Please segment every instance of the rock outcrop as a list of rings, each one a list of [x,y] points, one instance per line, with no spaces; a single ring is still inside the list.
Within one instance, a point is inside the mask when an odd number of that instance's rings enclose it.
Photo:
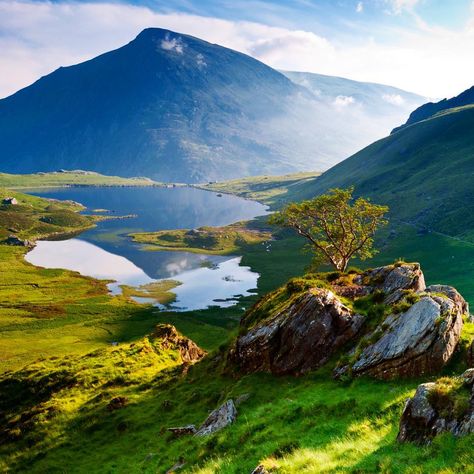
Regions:
[[[443,378],[436,382],[422,384],[418,387],[414,396],[407,401],[401,418],[399,431],[397,439],[401,442],[414,442],[420,444],[427,444],[437,435],[447,431],[456,436],[460,436],[474,433],[474,369],[470,369],[457,379]]]
[[[293,280],[287,285],[260,302],[246,314],[242,322],[242,333],[229,353],[229,359],[245,373],[264,371],[280,375],[285,374],[300,375],[320,367],[337,351],[352,341],[353,350],[342,359],[335,370],[336,378],[345,375],[356,376],[365,374],[384,379],[417,376],[436,373],[449,361],[458,343],[463,323],[463,316],[469,312],[468,304],[454,288],[444,285],[433,285],[427,288],[420,265],[416,263],[398,263],[357,274],[341,275],[327,274],[326,281],[321,281],[321,274]],[[365,311],[357,312],[357,299],[365,297]],[[368,333],[363,324],[370,317],[376,328]],[[342,304],[341,297],[354,301],[354,306]],[[378,306],[375,317],[370,305]]]
[[[197,436],[204,436],[212,434],[226,427],[231,424],[236,420],[237,414],[237,410],[233,401],[234,400],[229,400],[215,410],[211,412],[207,419],[203,423],[195,434]]]
[[[207,353],[199,347],[191,340],[181,335],[173,325],[167,324],[158,324],[155,328],[153,332],[150,336],[151,338],[160,339],[162,347],[166,349],[174,347],[178,348],[183,363],[187,364],[191,364],[196,362],[203,358]]]
[[[459,340],[463,323],[462,305],[460,301],[455,301],[444,295],[426,293],[422,293],[419,300],[405,311],[400,313],[392,313],[380,323],[373,333],[367,336],[363,341],[371,341],[364,349],[355,349],[352,355],[353,359],[351,363],[336,369],[335,373],[336,377],[349,372],[354,376],[366,374],[385,379],[390,379],[398,377],[410,377],[436,373],[450,360]]]
[[[253,327],[244,335],[238,338],[235,346],[229,356],[245,372],[267,371],[276,374],[292,374],[299,375],[319,367],[325,363],[335,351],[357,334],[363,323],[364,319],[361,315],[355,314],[341,302],[335,294],[330,290],[318,288],[312,288],[301,295],[286,309]]]
[[[378,289],[389,295],[398,290],[403,290],[424,291],[426,287],[424,276],[418,263],[403,263],[399,264],[380,267],[367,271],[354,280],[374,289]]]

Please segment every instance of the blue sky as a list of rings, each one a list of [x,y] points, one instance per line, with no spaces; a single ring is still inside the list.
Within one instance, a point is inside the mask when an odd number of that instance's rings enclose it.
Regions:
[[[80,1],[0,0],[0,70],[8,73],[0,75],[0,96],[6,96],[60,66],[77,63],[130,41],[141,29],[151,26],[162,27],[197,36],[249,54],[277,68],[315,72],[389,84],[435,98],[455,95],[474,84],[474,65],[472,59],[474,48],[474,0],[290,0],[277,2],[262,0],[145,0],[129,2],[107,1]]]

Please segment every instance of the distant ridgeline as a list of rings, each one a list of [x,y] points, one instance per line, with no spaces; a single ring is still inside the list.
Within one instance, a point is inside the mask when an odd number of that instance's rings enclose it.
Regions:
[[[424,98],[391,87],[311,74],[281,73],[246,55],[193,37],[151,27],[143,31],[127,45],[77,65],[62,67],[0,102],[0,136],[1,172],[26,173],[64,169],[84,169],[121,176],[145,176],[160,181],[193,183],[255,175],[278,174],[306,170],[324,170],[381,136],[406,118],[409,112],[424,102]]]
[[[457,97],[434,104],[427,104],[414,111],[406,124],[387,137],[372,144],[331,169],[316,179],[292,188],[288,199],[303,199],[336,187],[355,186],[357,194],[371,197],[375,202],[389,205],[393,217],[418,225],[422,229],[429,229],[467,240],[474,240],[474,188],[471,183],[474,172],[474,89],[472,88]]]

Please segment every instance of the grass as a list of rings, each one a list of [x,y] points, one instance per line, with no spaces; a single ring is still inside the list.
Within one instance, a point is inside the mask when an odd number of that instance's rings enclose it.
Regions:
[[[277,231],[270,245],[259,243],[246,247],[242,263],[259,272],[258,294],[242,298],[237,306],[173,314],[133,303],[124,296],[109,296],[104,283],[69,271],[37,268],[23,261],[24,248],[0,246],[0,320],[2,336],[0,340],[2,400],[8,400],[2,414],[20,425],[8,425],[14,430],[0,446],[0,471],[39,473],[47,472],[162,473],[182,458],[187,462],[182,472],[209,473],[246,473],[261,462],[274,472],[441,473],[472,472],[471,451],[473,436],[458,439],[444,434],[430,446],[399,445],[395,440],[400,416],[406,398],[412,395],[420,380],[384,382],[363,378],[348,382],[334,381],[330,373],[339,355],[320,371],[298,378],[256,374],[245,376],[224,370],[226,349],[236,333],[243,312],[269,291],[284,295],[277,301],[283,305],[306,284],[302,275],[311,258],[301,251],[303,242],[288,231]],[[474,301],[470,283],[473,274],[469,262],[474,260],[474,247],[436,234],[420,235],[411,226],[382,234],[379,243],[382,252],[370,266],[399,258],[420,261],[429,283],[451,283]],[[171,323],[212,354],[183,373],[175,354],[149,350],[154,343],[147,334],[160,322]],[[235,425],[209,438],[173,438],[165,428],[192,423],[199,425],[210,411],[229,398],[244,394],[251,397],[238,407],[239,415]],[[25,201],[17,215],[29,214],[18,234],[24,239],[44,234],[40,219],[52,202],[15,194]],[[463,351],[474,334],[473,324],[465,326],[461,350],[443,375],[459,374],[465,364]],[[117,410],[107,408],[113,398],[126,399]],[[265,228],[264,218],[253,224]],[[313,275],[308,278],[321,281],[321,276]]]
[[[176,300],[176,295],[171,290],[182,284],[178,281],[174,280],[161,280],[158,281],[142,285],[138,287],[133,287],[125,285],[121,285],[122,293],[125,297],[137,297],[151,299],[163,305],[167,305],[172,303]]]
[[[461,377],[442,377],[436,381],[435,386],[428,392],[428,399],[430,403],[440,416],[448,420],[459,419],[463,418],[468,412],[470,407],[471,391],[465,384]]]
[[[390,218],[416,225],[422,232],[434,231],[474,243],[474,195],[472,187],[474,140],[471,132],[474,119],[474,106],[446,110],[426,120],[411,125],[376,142],[340,163],[316,179],[296,184],[285,197],[289,200],[308,199],[331,188],[354,186],[357,195],[371,198],[375,202],[390,206]]]
[[[27,174],[14,174],[0,173],[0,187],[5,187],[11,189],[51,187],[82,186],[153,186],[162,185],[162,183],[158,183],[148,178],[141,177],[135,178],[126,178],[115,176],[106,176],[98,173],[87,171],[60,171],[54,172]]]
[[[458,439],[445,435],[426,448],[395,442],[399,418],[406,398],[412,394],[419,381],[380,382],[368,379],[358,379],[348,384],[334,381],[326,368],[302,378],[278,377],[261,373],[237,378],[221,374],[222,364],[216,357],[209,358],[191,368],[186,375],[162,369],[169,363],[161,361],[153,351],[142,351],[144,342],[97,351],[88,356],[64,358],[59,361],[43,361],[21,374],[15,374],[15,379],[23,382],[59,378],[65,381],[38,405],[28,406],[25,412],[35,414],[24,435],[15,441],[15,450],[8,449],[12,444],[3,444],[0,451],[13,472],[62,472],[66,465],[68,472],[137,472],[163,473],[181,458],[187,463],[183,472],[212,473],[248,473],[260,462],[277,472],[428,473],[449,472],[469,472],[472,436]],[[239,417],[233,426],[208,438],[173,438],[165,429],[190,423],[199,425],[211,410],[226,400],[248,393],[250,398],[238,407]],[[129,402],[119,410],[108,411],[107,406],[114,397],[125,397]],[[71,388],[67,377],[75,377]]]
[[[146,244],[145,250],[189,251],[188,252],[209,254],[216,255],[226,255],[241,251],[250,246],[266,242],[272,238],[270,231],[259,228],[251,222],[240,222],[234,224],[222,227],[202,227],[193,230],[185,229],[129,234],[136,243]]]
[[[205,184],[194,186],[203,189],[223,193],[234,194],[249,199],[255,200],[269,205],[272,207],[276,207],[287,200],[287,196],[291,193],[292,188],[313,179],[322,173],[317,172],[302,172],[280,176],[259,176]]]

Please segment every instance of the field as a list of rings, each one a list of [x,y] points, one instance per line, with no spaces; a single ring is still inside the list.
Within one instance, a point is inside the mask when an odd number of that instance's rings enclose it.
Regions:
[[[30,174],[14,174],[0,173],[0,187],[12,189],[49,187],[80,186],[156,186],[161,184],[146,178],[141,177],[137,178],[125,178],[114,176],[106,176],[98,173],[87,171],[63,171],[61,172],[54,172]]]

